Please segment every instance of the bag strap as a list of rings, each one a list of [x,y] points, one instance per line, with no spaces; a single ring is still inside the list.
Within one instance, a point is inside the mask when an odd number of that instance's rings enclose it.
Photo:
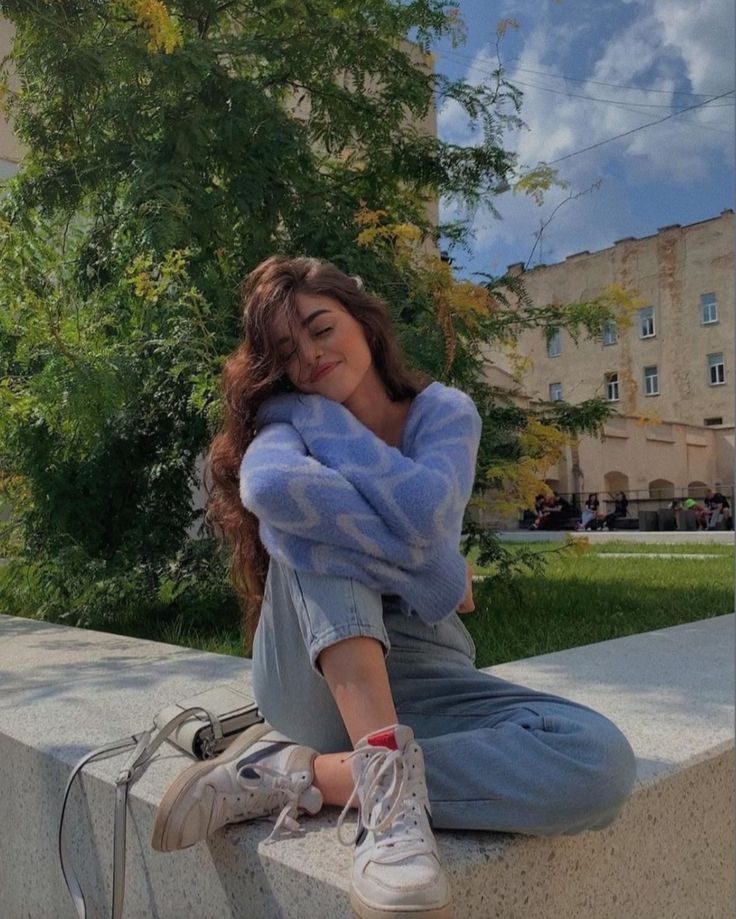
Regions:
[[[128,790],[142,775],[159,746],[185,721],[197,713],[204,713],[210,720],[215,738],[222,739],[222,728],[219,718],[211,711],[200,706],[193,706],[182,711],[162,725],[153,739],[151,729],[108,743],[89,752],[74,767],[67,783],[63,799],[59,823],[58,846],[61,869],[79,919],[86,919],[86,902],[76,874],[65,856],[62,836],[65,812],[71,788],[75,778],[87,763],[102,757],[116,755],[126,750],[135,748],[115,780],[116,789],[115,800],[113,845],[113,866],[112,919],[122,919],[125,884],[126,860],[126,827]]]

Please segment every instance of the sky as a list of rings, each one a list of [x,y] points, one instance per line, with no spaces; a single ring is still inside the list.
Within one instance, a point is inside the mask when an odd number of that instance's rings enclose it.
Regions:
[[[471,278],[474,271],[502,274],[510,263],[552,264],[577,251],[605,249],[620,238],[648,236],[661,227],[707,219],[734,205],[734,93],[705,105],[698,104],[734,89],[734,0],[480,0],[459,0],[460,13],[466,27],[467,41],[453,49],[449,39],[434,44],[435,70],[475,84],[488,79],[497,65],[496,28],[501,20],[513,20],[500,43],[500,57],[509,80],[523,92],[521,115],[526,127],[506,133],[503,147],[516,152],[521,172],[542,162],[553,163],[566,188],[548,190],[541,206],[512,190],[493,199],[501,219],[495,218],[484,205],[473,217],[472,253],[452,251],[457,274]],[[465,144],[477,142],[479,129],[473,130],[458,103],[441,101],[437,115],[439,136],[445,141]],[[440,201],[441,221],[463,214],[452,201]],[[691,106],[700,106],[652,126],[636,129]],[[629,135],[581,153],[584,149],[631,130]]]

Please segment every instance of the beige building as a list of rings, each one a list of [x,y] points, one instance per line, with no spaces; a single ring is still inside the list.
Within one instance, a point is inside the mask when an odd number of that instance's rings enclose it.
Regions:
[[[533,401],[565,400],[573,404],[602,395],[615,411],[600,439],[586,437],[546,474],[550,485],[563,493],[626,491],[631,499],[657,498],[690,492],[697,497],[707,484],[731,492],[733,485],[734,407],[733,377],[734,323],[733,210],[725,210],[717,217],[689,225],[664,227],[650,237],[621,239],[605,250],[572,254],[562,262],[523,271],[523,265],[510,265],[508,271],[523,275],[524,285],[534,304],[582,302],[603,293],[608,286],[618,283],[637,299],[628,326],[609,323],[598,341],[580,339],[577,345],[567,332],[559,329],[549,340],[541,329],[523,331],[517,349],[530,363],[518,382]],[[491,350],[488,354],[494,365],[511,372],[512,364],[507,355]]]
[[[18,165],[24,154],[24,149],[15,136],[11,127],[6,119],[0,111],[0,179],[11,176],[17,171]],[[4,19],[0,18],[0,60],[4,59],[9,53],[12,47],[14,31],[11,23]],[[17,88],[17,81],[11,78],[10,83],[10,89]]]

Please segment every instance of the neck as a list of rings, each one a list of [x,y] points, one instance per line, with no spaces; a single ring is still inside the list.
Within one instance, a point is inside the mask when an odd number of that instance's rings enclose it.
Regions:
[[[380,378],[372,367],[354,392],[343,404],[362,424],[387,443],[393,446],[398,445],[404,420],[410,401],[393,402],[387,394]]]

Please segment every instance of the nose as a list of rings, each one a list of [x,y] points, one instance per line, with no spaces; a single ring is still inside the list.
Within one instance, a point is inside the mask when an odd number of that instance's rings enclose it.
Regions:
[[[306,337],[299,345],[299,354],[302,362],[301,375],[304,379],[309,379],[314,369],[315,365],[322,357],[322,349],[318,342],[317,342]]]

